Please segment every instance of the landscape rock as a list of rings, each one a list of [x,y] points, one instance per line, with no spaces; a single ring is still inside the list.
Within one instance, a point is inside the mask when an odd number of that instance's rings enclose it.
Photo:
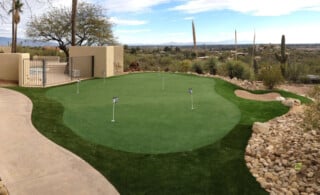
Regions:
[[[264,133],[268,132],[270,127],[268,123],[255,122],[253,125],[252,129],[254,133]]]
[[[284,97],[280,96],[279,96],[275,99],[278,101],[284,101],[286,99]]]
[[[282,101],[281,101],[283,105],[290,107],[297,106],[301,105],[301,101],[297,99],[292,98],[288,98],[286,99]]]
[[[253,132],[246,148],[245,158],[247,166],[252,174],[264,189],[271,194],[320,194],[320,130],[304,131],[304,117],[303,106],[298,106],[301,102],[294,99],[290,98],[285,100],[292,107],[288,113],[282,116],[273,119],[265,123],[255,122],[252,128]]]

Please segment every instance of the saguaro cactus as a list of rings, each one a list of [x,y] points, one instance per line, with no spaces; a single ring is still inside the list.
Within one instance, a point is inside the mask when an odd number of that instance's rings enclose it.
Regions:
[[[282,75],[285,76],[286,68],[286,66],[288,58],[288,54],[286,53],[285,36],[286,35],[282,35],[281,44],[281,51],[280,55],[277,53],[275,53],[276,58],[281,64],[280,66]]]

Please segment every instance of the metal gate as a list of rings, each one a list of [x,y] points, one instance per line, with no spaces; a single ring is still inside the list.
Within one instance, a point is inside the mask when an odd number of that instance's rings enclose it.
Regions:
[[[27,59],[23,59],[23,86],[32,87],[44,87],[57,85],[72,82],[76,79],[86,79],[94,77],[94,56],[86,56],[84,57],[75,57],[69,58],[68,62],[61,62],[53,60],[45,59],[46,58],[33,60]]]

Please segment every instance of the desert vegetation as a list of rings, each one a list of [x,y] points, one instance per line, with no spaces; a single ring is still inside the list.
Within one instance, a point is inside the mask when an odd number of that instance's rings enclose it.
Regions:
[[[285,40],[283,35],[281,45],[276,45],[268,44],[255,46],[254,52],[251,45],[239,45],[236,54],[232,46],[206,46],[198,47],[197,55],[191,47],[164,46],[162,47],[133,47],[125,46],[125,71],[136,71],[129,66],[134,63],[139,65],[139,70],[146,71],[150,71],[191,72],[196,72],[200,74],[216,74],[224,76],[235,77],[247,80],[262,80],[268,88],[272,88],[285,81],[295,83],[318,83],[320,80],[316,78],[320,73],[319,57],[320,51],[317,47],[310,47],[305,48],[301,45],[285,45]],[[237,54],[237,60],[233,57]],[[309,76],[316,75],[315,78]]]

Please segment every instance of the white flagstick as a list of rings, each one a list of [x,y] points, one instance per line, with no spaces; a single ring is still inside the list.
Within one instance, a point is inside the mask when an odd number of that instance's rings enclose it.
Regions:
[[[193,95],[191,93],[191,106],[192,104],[191,109],[193,110],[194,109],[193,100]]]
[[[193,110],[194,109],[193,100],[193,94],[192,96],[193,93],[192,88],[189,88],[188,92],[189,92],[191,99],[191,109]]]
[[[111,122],[115,122],[115,105],[119,100],[119,98],[118,97],[114,97],[112,98],[113,104],[113,117],[111,121]]]
[[[162,76],[162,90],[166,89],[165,88],[165,83],[164,76]]]
[[[77,82],[77,94],[79,94],[80,93],[79,88],[80,83],[80,79],[78,79]]]
[[[113,103],[113,118],[111,122],[115,122],[114,116],[115,110],[115,103]]]
[[[103,74],[104,79],[104,83],[105,83],[106,73],[106,71],[104,71]]]

